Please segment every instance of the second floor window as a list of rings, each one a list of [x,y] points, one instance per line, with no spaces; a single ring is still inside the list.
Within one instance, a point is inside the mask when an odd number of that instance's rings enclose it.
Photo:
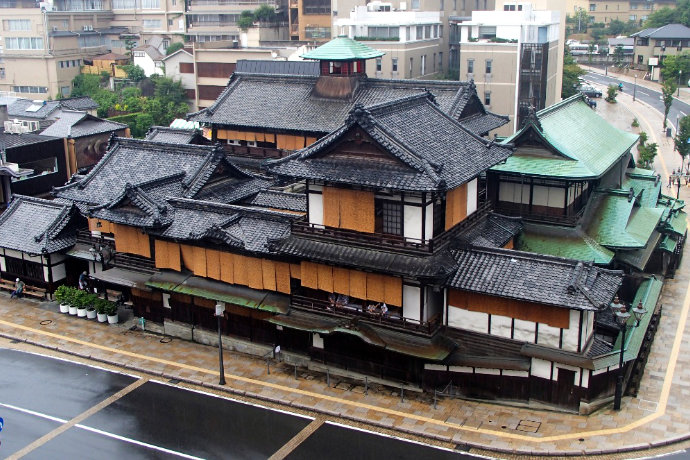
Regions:
[[[382,57],[381,59],[380,57],[376,59],[376,70],[377,72],[381,72],[382,68]]]
[[[488,75],[492,73],[492,60],[486,60],[485,69],[485,73]]]
[[[467,73],[472,74],[474,73],[474,61],[473,59],[469,59],[467,62]]]
[[[392,58],[392,70],[393,72],[397,72],[398,70],[398,58]]]
[[[403,207],[402,202],[382,200],[376,200],[375,205],[375,231],[378,233],[397,235],[402,235],[403,227],[402,229]]]

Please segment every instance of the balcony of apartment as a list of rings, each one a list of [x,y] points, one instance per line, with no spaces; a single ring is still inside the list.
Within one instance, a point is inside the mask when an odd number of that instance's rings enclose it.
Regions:
[[[379,233],[365,233],[347,229],[328,227],[309,223],[305,220],[299,220],[292,223],[291,233],[295,235],[307,236],[324,241],[341,244],[347,244],[355,246],[381,250],[390,250],[398,252],[417,254],[430,254],[443,247],[454,239],[457,235],[483,217],[491,208],[491,204],[484,200],[475,212],[471,214],[461,222],[450,229],[443,232],[429,240],[414,239],[398,235]]]
[[[32,0],[0,0],[0,8],[16,8],[27,9],[34,8],[38,9],[40,6],[39,2]]]
[[[111,6],[109,0],[56,0],[53,5],[52,10],[48,13],[75,12],[82,12],[97,13],[101,12],[106,13],[111,13]]]
[[[240,12],[249,9],[255,9],[264,4],[271,6],[277,9],[281,6],[277,1],[263,0],[187,0],[187,12],[216,12],[223,11],[227,10]]]
[[[187,28],[189,33],[197,35],[200,34],[219,34],[221,33],[235,35],[239,35],[239,29],[237,25],[235,16],[239,17],[239,13],[230,18],[226,18],[225,15],[192,15],[188,16],[188,23]],[[203,18],[199,18],[199,16],[206,16]]]
[[[438,314],[427,320],[421,320],[403,317],[403,307],[388,305],[383,309],[383,303],[374,302],[337,294],[329,294],[324,291],[316,291],[309,289],[302,289],[291,296],[291,306],[299,309],[316,312],[327,315],[333,318],[341,318],[344,324],[350,324],[359,322],[388,329],[403,331],[410,331],[428,335],[434,334],[441,325],[441,318]],[[326,296],[325,300],[319,296]]]

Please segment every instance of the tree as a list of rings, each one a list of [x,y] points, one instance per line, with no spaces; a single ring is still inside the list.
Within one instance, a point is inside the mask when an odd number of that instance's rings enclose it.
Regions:
[[[681,71],[681,76],[680,81],[683,82],[690,74],[690,53],[684,52],[679,55],[671,55],[665,56],[661,73],[664,80],[669,80],[678,81],[678,72]]]
[[[176,42],[167,47],[166,51],[166,55],[170,55],[174,53],[179,50],[184,48],[184,44],[181,42]]]
[[[585,71],[579,67],[570,53],[567,45],[565,48],[564,57],[562,89],[562,98],[567,98],[577,93],[578,77],[585,74]]]
[[[255,20],[253,11],[249,10],[242,11],[238,20],[237,21],[237,27],[244,31],[245,31],[253,26]]]
[[[253,16],[255,21],[267,23],[275,22],[276,18],[276,13],[274,7],[266,4],[262,4],[261,6],[254,11]]]
[[[656,143],[648,144],[646,143],[648,138],[646,132],[640,132],[639,143],[637,148],[638,154],[637,166],[646,169],[651,169],[654,159],[657,154],[658,147]]]
[[[671,106],[673,102],[673,95],[677,88],[675,83],[671,80],[666,80],[662,87],[662,99],[665,107],[664,112],[663,128],[665,129],[667,124],[667,119]]]
[[[609,85],[607,88],[607,95],[605,99],[607,102],[612,103],[617,103],[616,98],[618,91],[618,87],[615,85]]]
[[[577,27],[578,33],[582,33],[583,27],[586,32],[589,17],[586,10],[580,7],[576,9],[578,10],[575,12],[574,19],[577,23]]]
[[[98,75],[84,74],[79,74],[73,79],[72,84],[73,88],[71,94],[73,97],[88,96],[92,96],[101,90],[100,82],[100,78]]]
[[[676,8],[672,9],[667,7],[661,8],[650,15],[644,25],[646,27],[659,27],[670,24],[682,24],[686,26],[690,26],[690,0],[678,0],[676,4]]]
[[[619,68],[624,66],[624,51],[622,45],[617,45],[614,51],[614,65]]]
[[[128,38],[125,41],[126,55],[131,58],[130,59],[131,61],[132,55],[132,49],[136,47],[137,43],[134,39]]]
[[[675,150],[679,153],[682,158],[682,162],[683,164],[690,153],[690,116],[684,116],[679,122],[678,131],[674,140]]]
[[[176,104],[186,102],[186,92],[180,81],[176,81],[166,77],[157,76],[153,81],[155,86],[154,91],[154,96],[160,100],[165,106],[170,102]]]
[[[145,72],[140,66],[136,65],[124,65],[120,66],[126,73],[128,78],[134,82],[138,82],[146,78]]]

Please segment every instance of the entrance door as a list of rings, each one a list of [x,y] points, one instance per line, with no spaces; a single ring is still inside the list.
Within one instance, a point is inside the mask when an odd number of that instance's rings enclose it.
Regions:
[[[558,379],[556,387],[557,393],[554,398],[554,402],[562,406],[573,409],[577,409],[579,404],[578,398],[576,394],[574,382],[576,372],[574,371],[561,368],[558,368]]]

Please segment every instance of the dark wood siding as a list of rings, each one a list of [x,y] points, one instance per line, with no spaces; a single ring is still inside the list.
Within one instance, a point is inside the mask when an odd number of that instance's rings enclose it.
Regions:
[[[197,73],[198,77],[229,78],[231,74],[235,71],[236,65],[235,63],[212,63],[198,62],[197,65]]]

